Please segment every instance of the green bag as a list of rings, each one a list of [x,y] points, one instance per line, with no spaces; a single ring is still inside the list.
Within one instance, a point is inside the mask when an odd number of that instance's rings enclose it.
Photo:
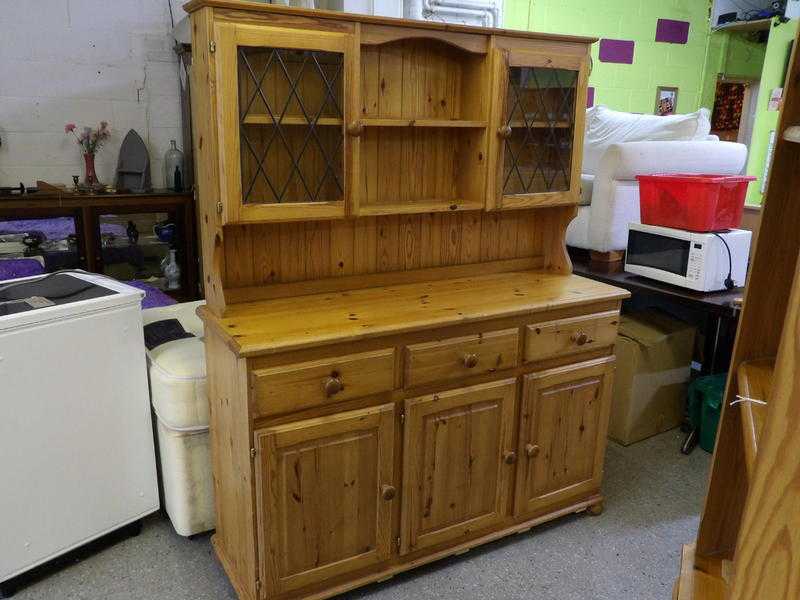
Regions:
[[[727,373],[700,377],[691,382],[688,388],[688,411],[690,421],[695,428],[699,430],[699,444],[705,451],[712,453],[714,448],[721,411],[725,387],[727,379]]]

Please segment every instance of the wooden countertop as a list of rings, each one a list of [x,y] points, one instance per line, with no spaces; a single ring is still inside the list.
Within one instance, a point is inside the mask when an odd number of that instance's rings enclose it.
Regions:
[[[489,275],[260,301],[230,306],[224,317],[217,317],[202,306],[197,312],[208,327],[212,327],[221,333],[233,350],[244,357],[301,349],[336,342],[352,341],[387,335],[481,321],[493,318],[517,316],[629,297],[629,292],[603,283],[574,275],[564,275],[535,271],[524,271]]]

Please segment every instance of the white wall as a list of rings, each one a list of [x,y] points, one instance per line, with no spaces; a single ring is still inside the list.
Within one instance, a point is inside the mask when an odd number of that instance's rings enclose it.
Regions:
[[[153,186],[161,187],[163,180],[163,157],[171,138],[182,148],[177,56],[173,52],[168,0],[0,0],[0,185],[35,184],[36,179],[72,185],[72,174],[83,174],[82,157],[73,137],[64,134],[64,123],[95,126],[102,120],[109,121],[113,135],[97,156],[98,176],[103,183],[113,184],[119,147],[127,131],[132,128],[142,136],[150,152]],[[175,22],[184,16],[180,0],[172,0]]]

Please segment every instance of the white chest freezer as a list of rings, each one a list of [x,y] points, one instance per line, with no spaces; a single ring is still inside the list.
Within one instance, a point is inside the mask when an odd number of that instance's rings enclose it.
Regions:
[[[0,583],[55,557],[157,510],[159,503],[140,307],[142,291],[95,275],[73,273],[24,280],[26,285],[6,288],[7,282],[0,282]]]

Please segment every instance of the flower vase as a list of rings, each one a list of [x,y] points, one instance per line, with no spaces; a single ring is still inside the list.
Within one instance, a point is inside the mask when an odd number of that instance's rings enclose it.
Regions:
[[[99,182],[97,176],[95,168],[95,155],[92,153],[84,153],[83,155],[85,163],[85,175],[84,182],[85,186],[91,189],[95,188]]]
[[[175,290],[180,289],[181,270],[176,258],[176,249],[170,249],[169,254],[169,261],[163,267],[163,272],[167,282],[167,290]]]

